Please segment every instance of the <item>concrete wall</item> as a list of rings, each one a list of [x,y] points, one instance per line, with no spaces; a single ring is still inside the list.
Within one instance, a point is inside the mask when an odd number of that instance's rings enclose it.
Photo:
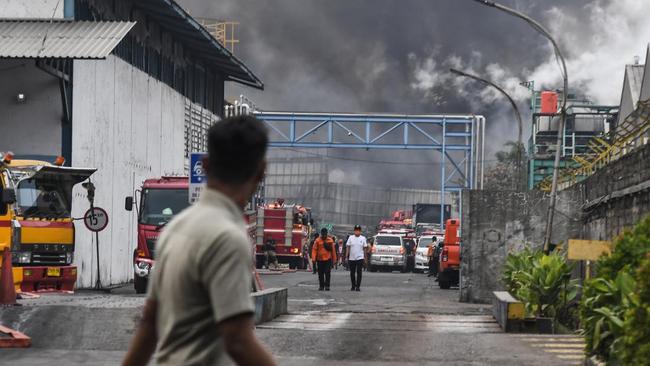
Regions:
[[[462,255],[460,300],[466,302],[490,302],[492,291],[504,290],[500,280],[503,264],[508,253],[519,250],[526,245],[537,248],[542,247],[548,204],[548,195],[538,191],[519,192],[505,191],[467,191],[463,193],[462,213]],[[579,184],[559,192],[553,230],[552,243],[558,243],[573,239],[611,240],[628,228],[632,227],[650,212],[650,145],[645,145],[603,168]]]
[[[13,151],[17,156],[24,155],[43,155],[56,156],[62,154],[61,144],[62,140],[62,103],[57,78],[48,74],[35,66],[34,60],[22,59],[15,60],[0,60],[0,125],[2,129],[0,136],[0,151]],[[18,103],[16,97],[18,93],[23,93],[26,99],[24,103]]]
[[[165,174],[182,174],[184,167],[184,122],[185,98],[169,87],[114,56],[110,56],[105,60],[92,61],[76,60],[74,65],[72,165],[94,167],[99,169],[92,178],[97,188],[95,204],[107,210],[110,218],[109,227],[99,234],[102,284],[106,285],[126,282],[132,278],[132,255],[136,244],[135,215],[124,210],[124,198],[132,193],[144,179]],[[77,225],[75,261],[79,271],[77,287],[91,287],[96,278],[96,266],[94,236],[81,225]],[[73,215],[79,218],[88,207],[85,191],[79,185],[75,190],[73,205]]]
[[[312,208],[313,217],[316,221],[337,224],[352,225],[357,224],[373,229],[381,219],[389,217],[394,210],[403,209],[411,210],[413,203],[440,203],[441,198],[440,191],[430,190],[398,188],[388,188],[356,184],[336,182],[336,170],[331,171],[326,159],[311,157],[280,157],[276,151],[271,150],[265,183],[265,196],[268,202],[282,197],[289,203],[298,203]],[[451,194],[446,195],[445,204],[452,204],[452,217],[458,217],[458,205]]]
[[[59,19],[64,17],[64,6],[70,1],[64,0],[3,0],[0,9],[0,18],[42,18],[51,19],[49,18]]]
[[[634,151],[625,155],[597,172],[581,183],[571,188],[573,192],[583,197],[582,214],[583,230],[582,235],[585,239],[602,240],[610,240],[632,226],[650,213],[650,143],[638,148]]]
[[[460,300],[464,302],[488,303],[492,301],[492,291],[503,290],[503,286],[500,280],[503,265],[506,257],[509,253],[522,250],[526,246],[539,249],[543,246],[546,217],[549,203],[548,195],[540,191],[515,192],[511,191],[465,191],[463,195],[462,210],[462,252]],[[570,238],[578,238],[580,234],[580,226],[576,214],[576,208],[580,208],[580,200],[575,197],[573,192],[559,192],[557,203],[552,242],[557,243]]]

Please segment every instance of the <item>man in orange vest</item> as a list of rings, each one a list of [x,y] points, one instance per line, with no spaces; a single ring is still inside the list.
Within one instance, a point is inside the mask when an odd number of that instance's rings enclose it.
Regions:
[[[312,250],[312,261],[317,263],[319,282],[319,291],[330,291],[330,282],[332,265],[336,260],[336,256],[333,239],[328,236],[328,230],[322,227],[320,235],[315,241]]]
[[[427,255],[429,259],[429,272],[428,277],[437,276],[438,269],[438,265],[439,261],[437,257],[439,253],[437,248],[440,244],[436,244],[437,239],[434,235],[431,242],[428,247]]]

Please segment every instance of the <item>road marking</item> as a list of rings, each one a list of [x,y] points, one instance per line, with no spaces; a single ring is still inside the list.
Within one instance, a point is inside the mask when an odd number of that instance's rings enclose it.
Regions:
[[[414,332],[455,333],[475,334],[484,333],[501,333],[501,330],[492,317],[484,316],[446,316],[378,313],[298,313],[300,314],[283,315],[270,322],[257,327],[261,329],[295,329],[307,331],[324,331],[331,330],[393,332],[397,331]]]
[[[552,348],[573,348],[583,350],[584,348],[584,344],[582,343],[567,344],[557,343],[544,343],[542,344],[532,344],[533,347]]]
[[[571,335],[547,335],[513,334],[512,337],[517,338],[529,344],[531,347],[539,349],[546,353],[554,355],[558,359],[569,362],[566,364],[575,365],[581,364],[585,357],[584,354],[585,343],[582,337]]]

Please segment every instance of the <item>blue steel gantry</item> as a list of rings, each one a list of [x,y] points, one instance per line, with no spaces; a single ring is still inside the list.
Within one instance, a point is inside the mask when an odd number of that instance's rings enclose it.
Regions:
[[[482,189],[483,183],[485,120],[484,116],[468,115],[415,115],[324,113],[260,112],[254,112],[255,116],[264,122],[270,131],[270,147],[356,149],[431,150],[440,152],[441,160],[439,173],[441,196],[441,222],[444,216],[445,193],[458,193],[459,200],[462,189]],[[456,178],[454,184],[450,183],[452,178]]]

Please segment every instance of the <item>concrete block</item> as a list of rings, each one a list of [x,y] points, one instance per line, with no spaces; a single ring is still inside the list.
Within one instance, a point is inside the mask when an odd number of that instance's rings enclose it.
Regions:
[[[270,321],[280,315],[288,313],[288,290],[285,288],[270,288],[265,290],[253,293],[251,296],[255,304],[255,324],[259,324]]]
[[[506,291],[494,291],[493,294],[494,298],[493,303],[493,315],[497,322],[505,332],[513,332],[520,331],[525,314],[524,304],[516,299]]]

